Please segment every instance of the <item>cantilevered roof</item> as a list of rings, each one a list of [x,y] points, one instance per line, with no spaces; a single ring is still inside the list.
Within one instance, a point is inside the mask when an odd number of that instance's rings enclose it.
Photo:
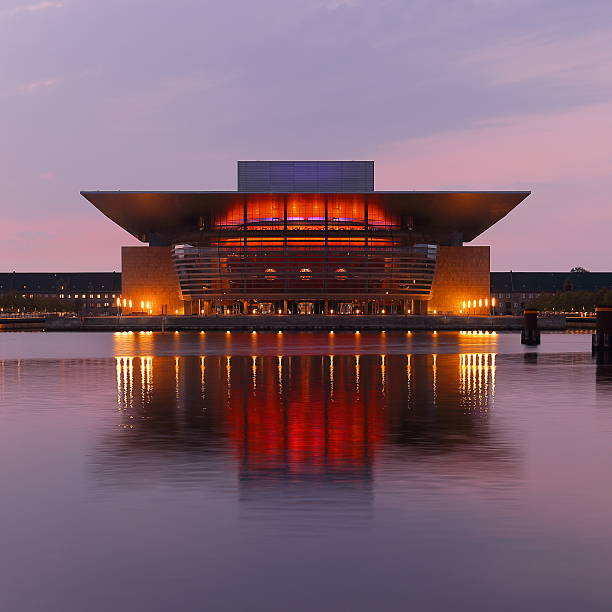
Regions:
[[[151,233],[178,232],[183,228],[196,228],[201,217],[213,213],[222,212],[247,199],[258,199],[270,194],[236,192],[232,191],[218,192],[180,192],[82,191],[82,195],[105,215],[141,241],[148,242]],[[393,212],[412,216],[418,230],[426,229],[433,232],[461,232],[465,242],[471,241],[505,216],[529,195],[530,191],[454,192],[441,191],[431,192],[391,192],[375,191],[359,195]],[[350,197],[352,194],[333,194],[339,197]],[[305,200],[311,198],[313,194],[303,194]]]

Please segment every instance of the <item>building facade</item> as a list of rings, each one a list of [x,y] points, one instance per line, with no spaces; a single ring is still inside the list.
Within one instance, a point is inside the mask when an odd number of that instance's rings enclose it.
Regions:
[[[488,314],[491,310],[489,247],[463,246],[494,224],[528,196],[530,192],[390,192],[374,191],[374,162],[238,162],[238,191],[221,192],[82,192],[83,196],[106,215],[148,246],[122,248],[123,285],[121,303],[124,312],[145,312],[151,314],[422,314],[427,313]]]
[[[518,272],[491,272],[491,293],[496,302],[495,313],[502,315],[520,315],[530,303],[541,295],[575,291],[593,292],[603,290],[612,289],[612,272]]]
[[[63,302],[77,305],[79,312],[95,314],[110,314],[116,312],[116,304],[121,292],[121,274],[116,272],[45,273],[25,273],[11,272],[9,273],[0,273],[0,294],[14,294],[24,298],[48,298],[57,299],[59,305]]]

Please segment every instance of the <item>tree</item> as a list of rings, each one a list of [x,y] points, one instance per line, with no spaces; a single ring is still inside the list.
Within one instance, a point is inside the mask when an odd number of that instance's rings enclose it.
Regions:
[[[570,272],[573,273],[586,273],[591,272],[583,267],[577,266],[579,267],[575,267],[571,268]]]

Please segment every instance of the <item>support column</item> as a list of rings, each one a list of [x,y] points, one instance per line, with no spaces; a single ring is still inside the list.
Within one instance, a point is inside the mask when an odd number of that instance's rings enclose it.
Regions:
[[[538,329],[538,310],[524,310],[524,327],[521,334],[521,343],[528,345],[536,345],[540,344],[540,333]]]

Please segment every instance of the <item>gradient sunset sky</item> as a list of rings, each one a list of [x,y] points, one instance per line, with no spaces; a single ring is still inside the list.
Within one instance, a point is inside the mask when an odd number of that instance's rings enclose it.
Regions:
[[[529,189],[534,193],[506,218],[471,244],[491,244],[493,270],[565,270],[580,265],[592,270],[612,270],[612,2],[593,0],[0,0],[0,135],[0,271],[99,271],[120,269],[120,246],[140,244],[79,196],[79,190],[169,190],[236,189],[236,159],[375,159],[377,189]]]

